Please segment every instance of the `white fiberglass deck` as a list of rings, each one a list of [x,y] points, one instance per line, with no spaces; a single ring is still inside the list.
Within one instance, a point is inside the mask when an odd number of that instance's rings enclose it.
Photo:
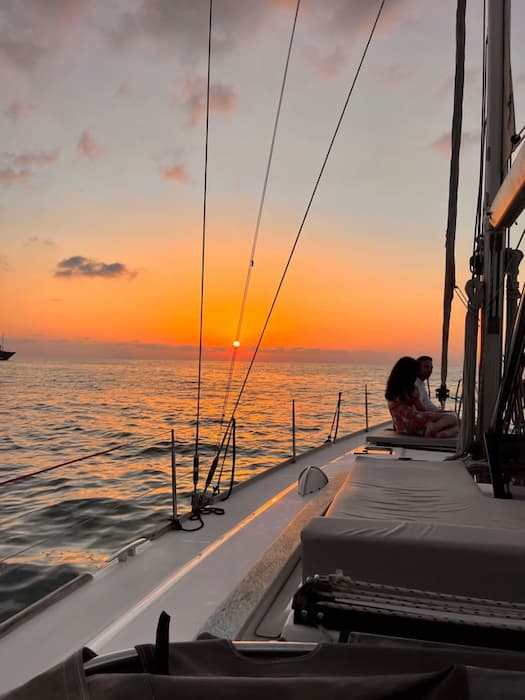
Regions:
[[[193,639],[210,615],[264,552],[275,538],[311,497],[302,497],[297,494],[297,477],[306,465],[322,466],[329,477],[347,469],[354,449],[364,441],[365,433],[358,433],[300,458],[293,464],[288,464],[238,489],[225,504],[225,516],[206,515],[204,528],[193,533],[171,531],[139,548],[136,556],[123,563],[114,562],[95,574],[94,579],[51,606],[28,618],[0,638],[0,692],[14,687],[64,658],[85,644],[101,654],[154,640],[157,617],[163,609],[172,616],[171,635],[173,640]],[[194,527],[194,523],[186,522],[184,527]]]

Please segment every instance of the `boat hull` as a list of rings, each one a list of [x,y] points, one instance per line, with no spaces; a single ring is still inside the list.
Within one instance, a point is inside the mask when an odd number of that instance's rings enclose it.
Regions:
[[[0,361],[5,361],[10,359],[15,353],[15,351],[9,351],[1,350],[0,353]]]

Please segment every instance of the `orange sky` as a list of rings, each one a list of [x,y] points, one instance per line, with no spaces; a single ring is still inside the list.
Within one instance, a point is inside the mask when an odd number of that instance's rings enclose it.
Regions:
[[[5,148],[0,154],[2,250],[0,254],[0,328],[19,359],[80,355],[89,347],[89,356],[194,356],[199,336],[200,263],[202,226],[207,2],[197,0],[191,13],[172,13],[158,0],[132,9],[133,25],[127,24],[118,5],[80,0],[58,0],[45,15],[38,4],[0,6],[0,22],[16,28],[25,52],[6,50],[0,73],[4,90],[0,112],[0,131]],[[401,0],[387,4],[304,229],[263,343],[266,353],[289,357],[296,348],[322,349],[327,359],[348,352],[367,350],[415,354],[440,352],[454,45],[455,2]],[[208,348],[230,348],[235,335],[293,16],[290,4],[259,0],[239,5],[232,16],[228,2],[215,3],[209,145],[204,340]],[[320,168],[374,16],[373,4],[344,0],[310,1],[300,11],[241,336],[243,354],[256,343]],[[458,286],[468,279],[477,182],[481,2],[470,3],[458,233]],[[454,302],[450,352],[458,359],[462,354],[464,309]],[[525,85],[525,48],[514,40],[516,86]],[[515,12],[525,14],[525,7],[515,3]],[[515,92],[519,112],[521,90]]]

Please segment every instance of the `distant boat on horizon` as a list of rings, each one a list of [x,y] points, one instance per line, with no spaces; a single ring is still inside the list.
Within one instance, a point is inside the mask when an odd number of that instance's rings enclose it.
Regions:
[[[2,336],[2,340],[0,344],[0,361],[5,361],[9,359],[14,355],[16,351],[8,351],[4,349],[4,343],[3,334]]]

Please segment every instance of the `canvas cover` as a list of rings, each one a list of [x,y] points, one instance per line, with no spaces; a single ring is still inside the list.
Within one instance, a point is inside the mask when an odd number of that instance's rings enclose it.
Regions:
[[[456,698],[499,698],[504,688],[506,698],[518,698],[523,687],[523,659],[518,655],[481,652],[479,656],[470,652],[431,649],[425,650],[359,646],[344,644],[321,644],[308,653],[295,656],[262,653],[260,657],[241,654],[230,641],[214,639],[168,645],[166,672],[158,673],[155,647],[139,647],[139,669],[131,673],[115,671],[86,675],[83,661],[92,654],[87,650],[77,652],[64,662],[21,687],[2,696],[2,700],[129,700],[159,700],[178,699],[207,700],[211,697],[265,699],[272,697],[312,700],[331,698],[345,700],[380,700],[387,698],[430,700],[452,700]],[[476,658],[480,659],[485,669],[469,665]]]

